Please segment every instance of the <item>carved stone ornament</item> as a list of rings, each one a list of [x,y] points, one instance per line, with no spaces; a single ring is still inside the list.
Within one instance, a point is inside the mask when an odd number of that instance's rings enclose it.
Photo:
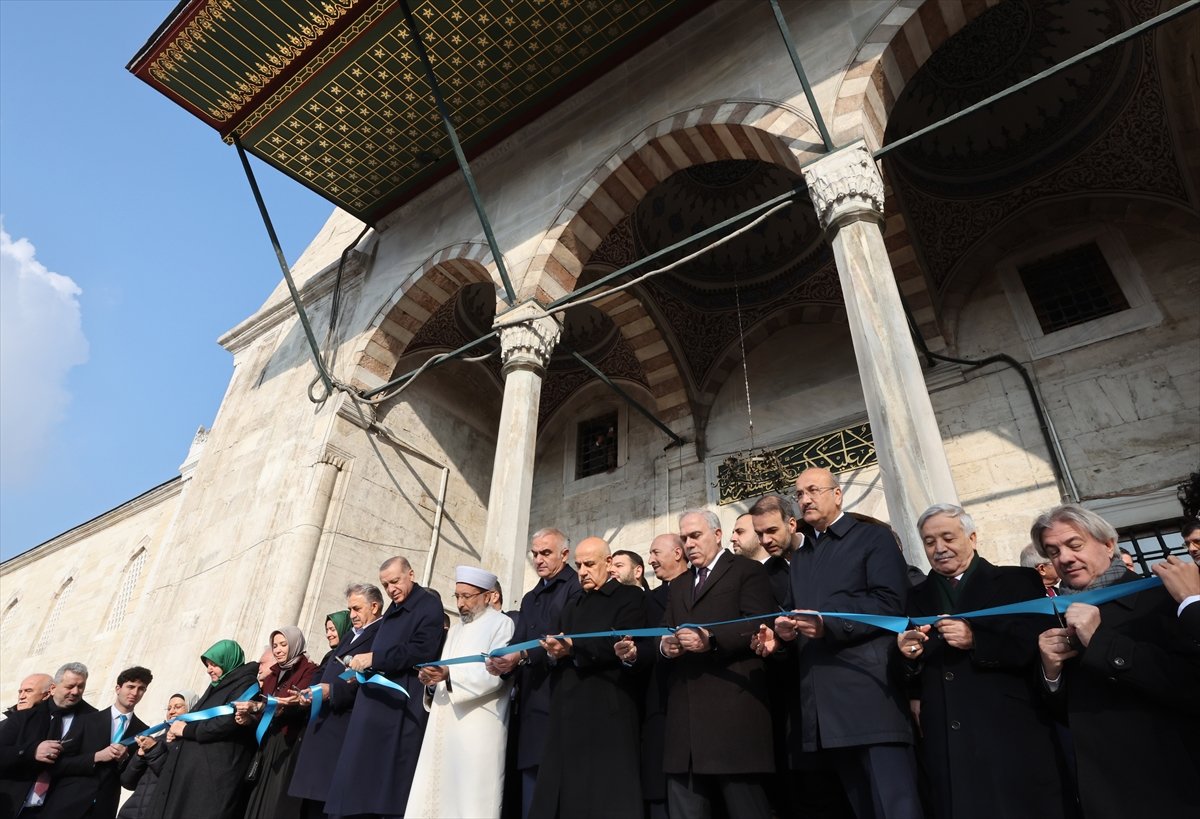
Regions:
[[[501,357],[505,374],[514,369],[523,368],[544,371],[561,333],[561,326],[557,320],[547,314],[540,304],[530,300],[497,317],[497,323],[500,327]]]
[[[861,140],[805,168],[803,173],[822,228],[828,230],[846,221],[867,218],[883,221],[884,185],[873,158]]]

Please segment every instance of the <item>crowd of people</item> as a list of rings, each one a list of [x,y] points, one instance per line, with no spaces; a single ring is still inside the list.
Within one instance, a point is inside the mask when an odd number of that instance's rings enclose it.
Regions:
[[[120,672],[111,706],[99,711],[83,701],[88,669],[76,661],[26,679],[0,730],[0,815],[54,819],[274,819],[278,817],[733,818],[818,817],[975,819],[1200,815],[1200,568],[1200,523],[1189,521],[1182,530],[1191,560],[1171,556],[1152,567],[1161,584],[1121,585],[1142,579],[1123,562],[1114,528],[1079,505],[1062,505],[1037,516],[1019,566],[995,566],[979,553],[977,525],[962,507],[932,505],[917,521],[931,571],[907,566],[894,531],[875,520],[843,511],[842,488],[828,470],[809,469],[796,478],[796,498],[767,494],[734,523],[727,550],[720,520],[709,510],[691,510],[649,544],[648,558],[588,536],[574,546],[557,527],[536,531],[529,551],[538,579],[514,611],[505,611],[497,576],[477,566],[458,566],[452,595],[459,619],[451,624],[438,593],[420,586],[406,558],[392,557],[379,568],[379,585],[362,581],[346,588],[346,608],[325,618],[328,650],[319,664],[309,658],[301,629],[287,624],[272,632],[262,657],[248,661],[237,642],[221,639],[199,656],[210,682],[202,694],[177,689],[154,728],[133,713],[153,679],[145,667]],[[1040,599],[1040,612],[986,611]],[[1128,770],[1156,771],[1135,787]],[[118,812],[122,787],[132,792]]]

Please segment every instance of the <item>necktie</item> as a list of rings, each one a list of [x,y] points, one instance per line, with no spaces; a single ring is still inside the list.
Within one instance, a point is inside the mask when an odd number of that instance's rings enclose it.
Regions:
[[[1052,586],[1048,586],[1050,587],[1046,587],[1046,593],[1048,597],[1054,597],[1058,596],[1056,589]]]
[[[694,597],[698,596],[706,581],[709,571],[708,567],[700,567],[697,573],[698,579],[694,587]]]
[[[112,742],[115,743],[121,740],[125,731],[128,719],[128,716],[124,714],[119,714],[117,717],[117,724],[113,731]]]
[[[960,583],[960,579],[956,577],[949,578],[949,583],[952,589],[958,587],[956,586]]]

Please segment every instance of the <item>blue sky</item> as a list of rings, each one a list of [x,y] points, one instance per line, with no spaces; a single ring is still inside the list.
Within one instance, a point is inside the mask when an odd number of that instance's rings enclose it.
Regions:
[[[215,339],[256,310],[279,281],[278,267],[234,149],[224,144],[215,132],[127,72],[124,66],[175,6],[175,0],[0,0],[0,213],[3,219],[3,283],[0,352],[0,559],[8,559],[177,475],[197,426],[211,424],[231,373],[231,358]],[[255,171],[289,261],[294,261],[331,212],[331,204],[255,160]]]

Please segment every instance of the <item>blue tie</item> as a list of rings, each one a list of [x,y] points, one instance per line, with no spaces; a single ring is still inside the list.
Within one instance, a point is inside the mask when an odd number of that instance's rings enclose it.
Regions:
[[[124,714],[119,714],[117,717],[117,725],[113,731],[112,742],[115,743],[121,740],[125,731],[128,716]]]

